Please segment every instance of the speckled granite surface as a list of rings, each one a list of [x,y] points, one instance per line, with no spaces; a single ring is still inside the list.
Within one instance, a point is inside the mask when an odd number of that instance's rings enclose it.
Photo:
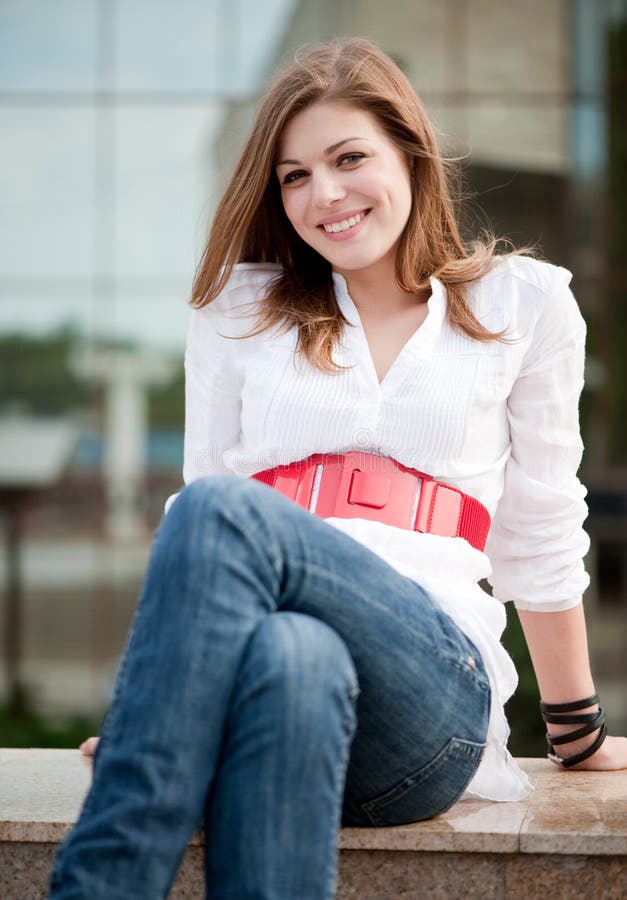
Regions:
[[[344,829],[340,836],[340,873],[337,900],[396,900],[402,898],[468,898],[520,900],[578,898],[621,900],[627,896],[627,771],[615,773],[564,772],[545,760],[521,761],[537,790],[525,801],[507,804],[463,801],[435,820],[397,828],[371,829]],[[49,871],[59,842],[76,819],[90,780],[90,767],[76,750],[0,750],[0,897],[4,900],[46,898]],[[169,897],[173,898],[204,898],[201,833],[194,836]]]
[[[411,850],[465,852],[607,855],[627,855],[627,771],[600,773],[564,771],[545,759],[527,759],[519,761],[535,787],[534,793],[524,801],[513,803],[461,802],[443,815],[429,821],[394,829],[346,829],[342,832],[340,847],[349,849]]]

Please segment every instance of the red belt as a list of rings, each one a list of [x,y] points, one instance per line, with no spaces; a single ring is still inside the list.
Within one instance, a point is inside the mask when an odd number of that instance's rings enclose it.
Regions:
[[[429,475],[407,467],[388,457],[356,451],[343,454],[315,454],[306,459],[256,473],[251,477],[274,488],[304,508],[322,517],[359,518],[370,519],[410,530],[446,536],[465,538],[475,549],[484,550],[491,522],[489,513],[480,502],[456,488],[436,481]]]

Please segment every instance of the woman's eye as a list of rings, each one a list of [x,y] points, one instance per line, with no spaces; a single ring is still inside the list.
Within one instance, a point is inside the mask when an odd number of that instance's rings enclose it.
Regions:
[[[353,164],[359,161],[364,158],[364,155],[360,153],[352,153],[348,154],[345,154],[340,157],[339,162],[342,166],[346,163],[349,165]]]
[[[293,172],[289,172],[284,178],[282,183],[285,185],[294,183],[299,180],[307,174],[302,171],[295,171]]]

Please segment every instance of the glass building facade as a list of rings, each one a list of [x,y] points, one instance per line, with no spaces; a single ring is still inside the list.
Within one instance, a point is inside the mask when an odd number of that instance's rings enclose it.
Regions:
[[[601,609],[620,612],[623,639],[627,584],[626,550],[617,530],[627,513],[627,365],[623,348],[627,335],[627,281],[624,221],[627,211],[627,0],[524,0],[512,5],[490,0],[398,0],[388,7],[376,0],[57,0],[0,0],[0,415],[68,416],[81,432],[65,474],[24,517],[26,608],[23,676],[51,707],[83,665],[90,674],[85,690],[68,702],[94,709],[104,703],[145,560],[148,538],[165,496],[179,481],[182,440],[182,355],[188,318],[185,304],[213,210],[269,73],[305,43],[352,34],[374,38],[398,60],[421,94],[438,127],[445,152],[462,157],[467,193],[472,200],[469,231],[486,225],[518,244],[536,243],[547,258],[574,271],[574,288],[590,328],[588,384],[583,400],[585,463],[599,533],[598,556],[591,560]],[[148,371],[155,356],[168,361],[160,376],[145,376],[136,415],[145,417],[143,471],[132,499],[138,517],[131,549],[107,531],[107,381],[79,361],[108,348],[112,368],[129,356]]]

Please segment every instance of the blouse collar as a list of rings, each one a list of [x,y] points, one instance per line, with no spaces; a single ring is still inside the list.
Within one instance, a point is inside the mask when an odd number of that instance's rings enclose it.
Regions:
[[[427,301],[428,315],[420,328],[420,332],[435,333],[446,316],[446,289],[440,280],[434,276],[430,276],[431,295]],[[348,291],[346,279],[340,273],[332,272],[333,283],[338,304],[346,320],[352,325],[360,326],[361,322],[358,311]]]

